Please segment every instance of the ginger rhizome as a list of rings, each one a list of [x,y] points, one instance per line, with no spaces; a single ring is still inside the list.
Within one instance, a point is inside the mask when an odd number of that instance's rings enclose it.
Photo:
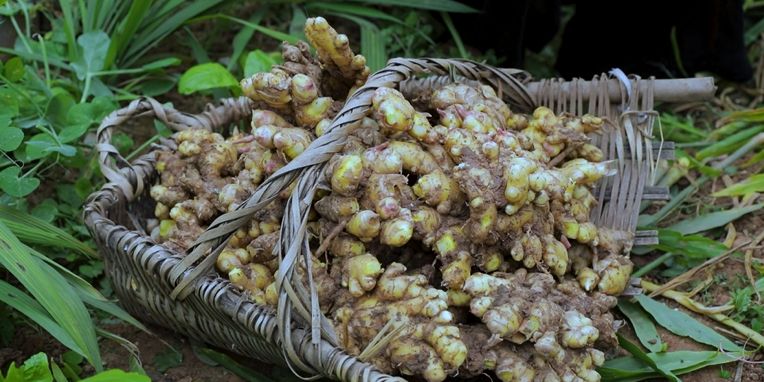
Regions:
[[[437,382],[453,374],[466,377],[492,372],[500,381],[599,381],[595,368],[604,362],[603,352],[615,346],[616,322],[609,312],[628,283],[633,268],[628,256],[632,235],[596,225],[589,219],[598,202],[593,189],[601,178],[614,175],[616,167],[589,138],[603,130],[606,122],[596,116],[557,114],[542,106],[528,115],[513,112],[490,86],[456,83],[439,87],[413,104],[396,89],[382,87],[373,91],[369,113],[349,136],[343,150],[328,161],[307,221],[311,248],[310,265],[301,256],[295,270],[301,281],[315,285],[321,310],[333,323],[343,350],[356,357],[371,347],[377,350],[365,359],[383,372],[413,376]],[[306,151],[316,137],[326,134],[332,119],[351,92],[363,85],[369,73],[363,56],[353,54],[346,36],[337,33],[323,18],[309,19],[304,32],[318,54],[312,56],[306,43],[282,46],[283,64],[241,81],[243,91],[255,104],[249,130],[224,135],[202,130],[187,130],[174,135],[176,147],[158,153],[156,167],[160,177],[149,193],[156,202],[154,239],[180,251],[185,250],[215,218],[238,207],[269,176]],[[233,235],[215,263],[219,274],[255,303],[276,306],[278,299],[274,275],[280,265],[275,250],[284,208],[291,187]]]

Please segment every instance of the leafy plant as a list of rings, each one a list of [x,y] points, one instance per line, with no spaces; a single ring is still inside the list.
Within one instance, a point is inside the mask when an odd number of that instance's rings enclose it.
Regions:
[[[0,382],[51,382],[55,380],[57,382],[78,381],[85,382],[107,382],[111,381],[132,382],[150,382],[149,377],[136,373],[128,373],[121,370],[115,369],[100,372],[88,378],[81,379],[76,375],[67,378],[61,367],[54,362],[49,362],[48,357],[45,353],[37,353],[29,358],[21,366],[17,366],[12,362],[4,376],[0,371]],[[66,362],[61,365],[67,366]]]

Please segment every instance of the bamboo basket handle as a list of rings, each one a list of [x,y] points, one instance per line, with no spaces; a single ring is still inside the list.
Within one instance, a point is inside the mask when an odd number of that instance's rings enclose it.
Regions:
[[[252,111],[251,101],[245,97],[223,99],[222,105],[215,107],[208,105],[207,110],[199,114],[190,114],[178,111],[171,107],[164,106],[153,98],[143,97],[132,101],[129,105],[113,112],[103,119],[97,130],[97,143],[95,147],[98,154],[99,165],[102,173],[107,179],[121,189],[129,202],[143,192],[145,186],[141,177],[127,160],[122,157],[111,141],[114,128],[124,124],[134,118],[149,116],[158,119],[174,131],[179,131],[191,128],[202,128],[210,130],[216,130],[224,127],[233,122],[241,120],[250,116]]]

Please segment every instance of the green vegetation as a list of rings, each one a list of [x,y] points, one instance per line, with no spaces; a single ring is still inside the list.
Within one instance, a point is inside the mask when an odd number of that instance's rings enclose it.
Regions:
[[[448,13],[475,11],[457,1],[260,1],[245,5],[221,0],[122,1],[114,0],[60,0],[54,1],[0,0],[0,22],[17,36],[12,47],[0,47],[0,315],[0,347],[8,346],[22,325],[31,325],[46,332],[71,351],[59,355],[40,353],[0,371],[0,381],[146,381],[135,346],[102,328],[104,322],[116,319],[147,330],[115,303],[98,254],[81,218],[83,203],[104,182],[94,155],[95,129],[105,116],[139,96],[152,96],[164,101],[187,99],[207,101],[242,94],[237,80],[280,64],[279,42],[303,39],[302,26],[308,15],[324,15],[340,23],[373,70],[381,68],[390,57],[451,56],[496,63],[499,59],[490,52],[477,54],[464,45]],[[661,114],[660,133],[665,140],[677,142],[677,159],[659,168],[655,183],[671,188],[671,201],[643,206],[640,227],[659,230],[660,245],[633,249],[633,255],[646,292],[662,291],[653,297],[623,298],[618,307],[635,331],[634,341],[621,337],[621,345],[632,355],[609,360],[600,370],[605,381],[636,381],[660,377],[674,380],[700,368],[732,362],[760,350],[762,340],[747,333],[764,331],[764,278],[763,237],[760,224],[764,216],[764,100],[754,90],[722,83],[724,95],[711,102]],[[112,140],[122,155],[132,159],[159,138],[172,133],[158,122],[147,129],[117,132]],[[103,369],[99,338],[114,340],[127,347],[135,358],[131,372]],[[246,378],[258,374],[215,350],[199,348],[196,355]],[[764,19],[746,26],[745,40],[753,60],[761,59]],[[555,43],[529,58],[530,71],[551,77]],[[671,347],[665,336],[685,336],[701,344],[698,351]],[[181,362],[174,350],[153,361],[170,368]],[[763,9],[761,1],[745,1],[746,10],[754,16]],[[732,379],[736,370],[728,364],[718,375]],[[713,276],[720,263],[735,271]],[[697,313],[685,313],[672,309],[678,304]],[[710,328],[710,322],[728,330],[723,333]],[[749,339],[747,344],[727,332]]]

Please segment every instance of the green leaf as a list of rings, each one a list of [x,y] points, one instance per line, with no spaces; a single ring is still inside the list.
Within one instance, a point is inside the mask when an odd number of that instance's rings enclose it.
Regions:
[[[3,105],[0,108],[0,116],[8,119],[9,120],[19,114],[19,105],[18,100],[14,92],[9,89],[5,88],[0,88],[0,105]]]
[[[733,208],[726,210],[714,212],[683,220],[667,228],[685,235],[706,231],[715,228],[724,226],[728,223],[733,221],[744,215],[762,208],[764,204],[758,204],[749,206]]]
[[[238,61],[255,32],[254,28],[250,27],[244,27],[235,35],[232,43],[233,47],[233,51],[228,61],[227,68],[230,71],[234,69]],[[250,17],[249,22],[253,24],[259,24],[265,13],[266,8],[265,7],[256,12]]]
[[[40,133],[31,137],[25,141],[25,152],[28,160],[34,160],[46,157],[54,150],[52,148],[58,145],[54,138],[46,133]]]
[[[194,354],[204,362],[208,364],[213,364],[222,366],[241,378],[248,382],[273,382],[274,379],[270,378],[264,374],[255,370],[246,367],[237,362],[232,358],[227,355],[206,347],[194,346],[193,348]],[[275,379],[277,380],[283,381],[283,379]]]
[[[293,4],[292,9],[292,18],[290,22],[288,31],[290,35],[298,37],[301,40],[306,41],[307,39],[304,33],[304,27],[307,20],[307,16],[301,7]],[[311,2],[304,5],[306,6],[310,6]]]
[[[156,354],[154,358],[153,363],[159,372],[163,373],[172,368],[179,366],[182,362],[183,358],[183,354],[171,347],[169,347],[164,351]]]
[[[45,222],[49,223],[53,221],[58,213],[57,204],[53,199],[48,198],[45,199],[32,209],[31,215]],[[19,235],[14,230],[12,226],[9,225],[9,227],[18,237]],[[4,218],[0,218],[0,220],[6,220],[5,216]],[[4,208],[0,207],[0,211]],[[8,225],[7,220],[5,225]],[[17,224],[20,222],[16,222]]]
[[[682,375],[709,366],[738,361],[735,354],[728,354],[711,351],[678,351],[662,353],[648,353],[647,356],[665,369],[671,370],[676,375]],[[662,377],[657,372],[640,360],[633,356],[628,356],[609,360],[601,367],[596,370],[601,374],[603,382],[635,382],[648,379]]]
[[[415,1],[407,0],[348,0],[354,2],[366,3],[376,5],[382,5],[399,7],[423,9],[437,11],[460,13],[466,13],[477,12],[477,10],[454,0],[419,0]]]
[[[113,35],[113,39],[110,43],[104,60],[105,64],[105,68],[111,67],[117,57],[127,49],[131,39],[137,31],[140,25],[144,20],[148,13],[152,2],[151,0],[136,0],[131,2],[130,8],[125,16],[121,21]]]
[[[77,43],[82,49],[82,53],[76,62],[72,64],[79,80],[84,80],[89,73],[93,73],[103,69],[110,43],[110,39],[108,35],[102,31],[95,31],[81,34],[77,39]]]
[[[742,351],[743,349],[725,337],[681,311],[672,309],[664,304],[660,303],[645,295],[638,295],[635,298],[640,305],[654,318],[656,322],[668,330],[677,335],[689,338],[696,341],[716,348],[720,348],[727,351]]]
[[[77,351],[81,351],[75,340],[57,323],[51,317],[40,304],[27,294],[15,287],[0,279],[0,301],[6,304],[31,320],[68,348]]]
[[[175,57],[167,57],[169,58],[160,59],[147,64],[142,65],[141,69],[148,70],[156,70],[164,68],[171,66],[177,66],[182,62],[179,58]]]
[[[618,303],[618,307],[621,311],[630,321],[638,338],[644,347],[653,352],[659,352],[664,351],[665,346],[662,342],[655,325],[645,311],[635,304],[625,299],[620,299]]]
[[[714,197],[733,196],[741,196],[754,193],[755,192],[764,192],[764,174],[757,174],[748,178],[743,181],[726,188],[713,194]]]
[[[94,324],[83,302],[69,284],[65,278],[48,265],[35,257],[26,246],[22,244],[6,225],[0,222],[0,250],[3,254],[0,258],[0,264],[18,280],[35,299],[60,326],[76,344],[76,349],[72,349],[83,355],[97,371],[102,370],[102,366]]]
[[[267,53],[261,50],[257,49],[247,54],[244,66],[244,77],[247,78],[252,76],[254,73],[267,72],[271,70],[272,66],[278,64],[280,60],[275,59],[273,54]]]
[[[5,63],[3,69],[3,73],[6,78],[11,82],[16,82],[20,81],[23,77],[25,71],[23,62],[20,57],[13,57]]]
[[[126,155],[134,145],[134,140],[128,135],[124,133],[117,133],[112,136],[112,143],[118,150],[122,155]]]
[[[181,77],[178,84],[178,90],[181,94],[188,95],[199,91],[220,88],[235,88],[239,87],[239,83],[233,75],[224,67],[217,63],[206,63],[194,66],[188,69]]]
[[[654,248],[667,252],[678,253],[696,259],[705,259],[718,256],[727,251],[728,249],[724,244],[697,234],[691,235],[682,235],[681,233],[667,229],[659,229],[659,244]]]
[[[677,376],[673,374],[671,370],[665,367],[665,365],[659,365],[637,346],[619,334],[617,334],[619,345],[623,348],[631,353],[635,357],[648,365],[667,379],[674,382],[681,382]]]
[[[89,102],[77,104],[72,106],[67,115],[67,119],[70,124],[86,124],[90,125],[97,124],[110,113],[116,109],[118,105],[112,100],[106,97],[95,97]]]
[[[707,158],[717,157],[734,151],[742,146],[746,143],[753,137],[764,130],[764,125],[759,125],[759,126],[748,128],[738,132],[700,151],[696,155],[696,159],[701,161]]]
[[[135,91],[140,94],[151,97],[161,95],[166,93],[170,91],[174,88],[176,84],[176,80],[173,78],[166,77],[164,78],[159,78],[151,79],[141,82],[136,86]]]
[[[9,195],[15,197],[23,197],[34,191],[40,185],[40,180],[33,177],[25,177],[21,178],[19,177],[20,171],[20,167],[8,167],[0,172],[0,188]]]
[[[0,151],[5,151],[7,152],[12,151],[19,147],[24,137],[24,134],[22,130],[18,128],[9,126],[8,127],[6,123],[5,126],[0,126]]]
[[[80,382],[151,382],[151,380],[148,376],[133,372],[126,372],[122,370],[116,369],[112,369],[100,373],[91,377],[86,378],[81,380]]]

